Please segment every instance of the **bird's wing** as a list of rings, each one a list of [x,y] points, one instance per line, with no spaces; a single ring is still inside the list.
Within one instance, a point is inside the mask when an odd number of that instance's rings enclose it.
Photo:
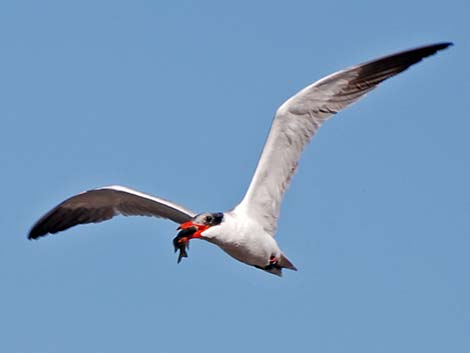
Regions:
[[[30,232],[28,238],[33,239],[52,233],[56,233],[62,231],[79,224],[96,223],[111,219],[115,216],[121,214],[125,216],[137,215],[142,216],[151,216],[169,219],[177,223],[182,223],[191,219],[196,214],[185,208],[170,201],[152,196],[121,186],[109,186],[87,191],[74,196],[66,200],[54,208],[37,221]]]
[[[297,166],[301,153],[324,121],[356,101],[367,93],[375,88],[383,81],[405,70],[422,59],[448,47],[451,43],[439,43],[397,53],[341,70],[323,78],[305,88],[289,99],[278,108],[269,134],[251,183],[245,196],[236,209],[256,219],[269,234],[274,235],[276,229],[280,206],[283,195]]]

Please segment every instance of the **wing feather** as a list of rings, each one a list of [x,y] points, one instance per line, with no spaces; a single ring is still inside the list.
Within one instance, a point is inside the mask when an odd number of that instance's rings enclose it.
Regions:
[[[325,120],[356,101],[375,88],[383,81],[405,70],[422,59],[448,47],[452,43],[439,43],[409,50],[390,55],[342,70],[325,77],[303,89],[280,106],[277,111],[268,137],[247,193],[241,203],[235,209],[257,219],[268,233],[275,235],[280,206],[284,193],[296,169],[299,158],[304,148],[315,134]]]
[[[191,219],[196,213],[167,200],[149,195],[121,186],[109,186],[101,188],[87,191],[74,196],[64,201],[50,211],[37,221],[29,233],[29,239],[35,239],[42,236],[59,232],[79,224],[96,223],[108,220],[119,214],[126,216],[151,216],[169,219],[177,223],[182,223]]]

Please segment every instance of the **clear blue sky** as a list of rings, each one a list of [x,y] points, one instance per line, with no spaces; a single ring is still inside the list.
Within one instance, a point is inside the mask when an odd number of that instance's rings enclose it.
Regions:
[[[6,1],[0,3],[0,155],[2,187],[0,209],[0,351],[9,353],[234,352],[320,352],[325,353],[470,352],[470,172],[469,111],[470,4],[467,0],[431,1],[241,1],[223,3],[219,1]],[[367,97],[326,123],[307,150],[283,204],[277,238],[282,248],[299,269],[280,279],[236,262],[209,243],[193,240],[188,259],[177,265],[171,242],[177,225],[167,221],[147,218],[117,218],[103,224],[82,226],[38,241],[27,241],[27,231],[40,216],[68,196],[95,187],[117,183],[177,201],[197,211],[223,211],[231,208],[244,195],[276,108],[291,95],[316,79],[344,67],[396,51],[439,41],[453,41],[455,45],[387,82]]]

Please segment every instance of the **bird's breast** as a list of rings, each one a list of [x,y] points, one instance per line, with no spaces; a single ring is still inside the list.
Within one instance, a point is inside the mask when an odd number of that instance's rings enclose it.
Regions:
[[[249,219],[244,217],[226,217],[224,222],[217,226],[212,227],[202,233],[202,238],[217,245],[228,254],[236,259],[249,265],[266,266],[271,256],[279,257],[281,252],[274,238],[264,231],[262,227]]]

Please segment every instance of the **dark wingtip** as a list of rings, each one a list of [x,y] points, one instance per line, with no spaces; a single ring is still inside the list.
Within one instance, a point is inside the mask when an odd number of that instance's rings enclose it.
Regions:
[[[452,42],[440,42],[442,43],[437,43],[434,45],[437,50],[441,50],[446,48],[450,46],[452,46],[455,44]]]
[[[454,45],[454,43],[452,42],[440,42],[442,43],[438,43],[427,46],[427,47],[424,48],[433,51],[427,55],[432,55],[436,53],[441,50],[443,50],[449,47]]]
[[[30,231],[27,237],[29,240],[33,240],[37,239],[42,236],[43,236],[48,233],[44,233],[35,228],[34,226]]]
[[[430,50],[436,52],[447,48],[454,45],[454,43],[452,42],[440,42],[432,44],[422,46],[415,49],[421,50],[419,49]]]
[[[42,219],[36,223],[31,229],[27,237],[30,240],[35,240],[46,235],[55,233],[57,232],[44,227]]]
[[[432,50],[432,52],[428,55],[432,55],[438,52],[439,51],[446,49],[449,47],[454,45],[454,43],[452,42],[440,42],[442,43],[437,43],[428,47],[428,49]]]

